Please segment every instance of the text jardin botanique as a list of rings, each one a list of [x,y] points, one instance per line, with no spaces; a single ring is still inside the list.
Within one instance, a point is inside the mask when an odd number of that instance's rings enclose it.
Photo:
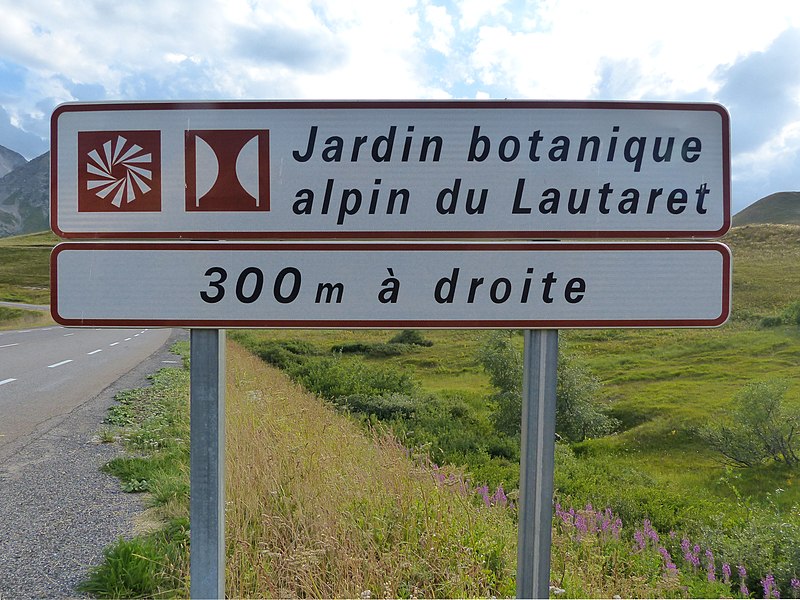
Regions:
[[[691,164],[699,160],[703,151],[701,138],[693,136],[680,137],[672,136],[620,135],[620,125],[614,125],[607,136],[585,135],[575,138],[565,135],[546,135],[538,128],[525,138],[509,135],[495,141],[481,131],[481,125],[474,125],[462,164],[468,168],[491,159],[506,163],[525,162],[534,164],[553,163],[627,163],[632,173],[639,173],[645,165]],[[665,211],[669,215],[679,215],[689,211],[702,215],[707,213],[706,200],[711,190],[707,182],[699,182],[695,189],[653,187],[643,190],[632,186],[618,191],[609,180],[595,188],[545,188],[538,199],[526,196],[527,177],[519,177],[516,182],[509,207],[511,215],[556,215],[565,212],[572,215],[599,214],[638,215]],[[398,137],[398,126],[391,125],[386,134],[373,137],[358,135],[346,139],[338,135],[323,136],[318,125],[312,125],[302,147],[291,152],[292,158],[300,164],[315,160],[325,163],[362,162],[440,163],[445,141],[438,135],[414,136],[414,125],[408,125],[404,137]],[[374,188],[370,190],[344,187],[337,194],[335,178],[328,178],[320,199],[310,187],[296,192],[292,210],[295,215],[335,214],[337,225],[342,225],[347,217],[363,212],[372,215],[385,210],[385,214],[407,214],[412,193],[405,186],[383,191],[381,178],[374,179]],[[462,178],[456,177],[452,185],[441,188],[435,199],[435,208],[439,215],[455,215],[462,197]],[[463,211],[471,216],[485,214],[489,188],[464,190]]]

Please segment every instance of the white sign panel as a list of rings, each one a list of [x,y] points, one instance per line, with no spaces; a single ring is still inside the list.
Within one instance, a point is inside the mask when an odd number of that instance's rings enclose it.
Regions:
[[[350,243],[115,243],[83,242],[59,244],[52,254],[52,314],[63,325],[136,326],[313,328],[562,328],[718,326],[727,319],[730,309],[731,254],[721,243],[412,243],[408,244]]]
[[[66,238],[191,239],[473,239],[718,237],[730,227],[729,116],[723,107],[713,104],[496,101],[421,102],[279,102],[64,104],[52,116],[52,228]]]

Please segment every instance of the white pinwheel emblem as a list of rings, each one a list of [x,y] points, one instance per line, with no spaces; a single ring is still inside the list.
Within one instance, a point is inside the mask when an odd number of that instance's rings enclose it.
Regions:
[[[87,190],[93,191],[99,198],[110,199],[111,204],[119,208],[124,203],[128,204],[150,191],[153,177],[152,165],[153,161],[152,154],[144,150],[140,145],[131,142],[121,135],[102,143],[102,147],[93,149],[88,153],[87,170]]]

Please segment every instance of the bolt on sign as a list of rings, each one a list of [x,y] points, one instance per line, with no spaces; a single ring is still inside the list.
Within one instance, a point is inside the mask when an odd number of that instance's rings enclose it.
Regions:
[[[58,106],[51,123],[52,229],[64,238],[153,239],[383,239],[704,238],[722,236],[730,227],[729,120],[726,110],[717,104],[499,101],[297,102],[75,103]]]

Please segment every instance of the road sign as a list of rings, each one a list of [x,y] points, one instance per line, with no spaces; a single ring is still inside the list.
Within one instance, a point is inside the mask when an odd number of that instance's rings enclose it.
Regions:
[[[233,328],[237,327],[302,328],[561,328],[717,326],[726,321],[730,308],[730,252],[721,243],[348,243],[122,243],[78,242],[58,245],[52,254],[52,310],[55,320],[64,325]]]
[[[66,238],[194,239],[473,239],[717,237],[730,227],[729,118],[725,109],[717,104],[494,101],[405,102],[280,102],[63,104],[54,111],[51,128],[52,194],[52,230]]]

